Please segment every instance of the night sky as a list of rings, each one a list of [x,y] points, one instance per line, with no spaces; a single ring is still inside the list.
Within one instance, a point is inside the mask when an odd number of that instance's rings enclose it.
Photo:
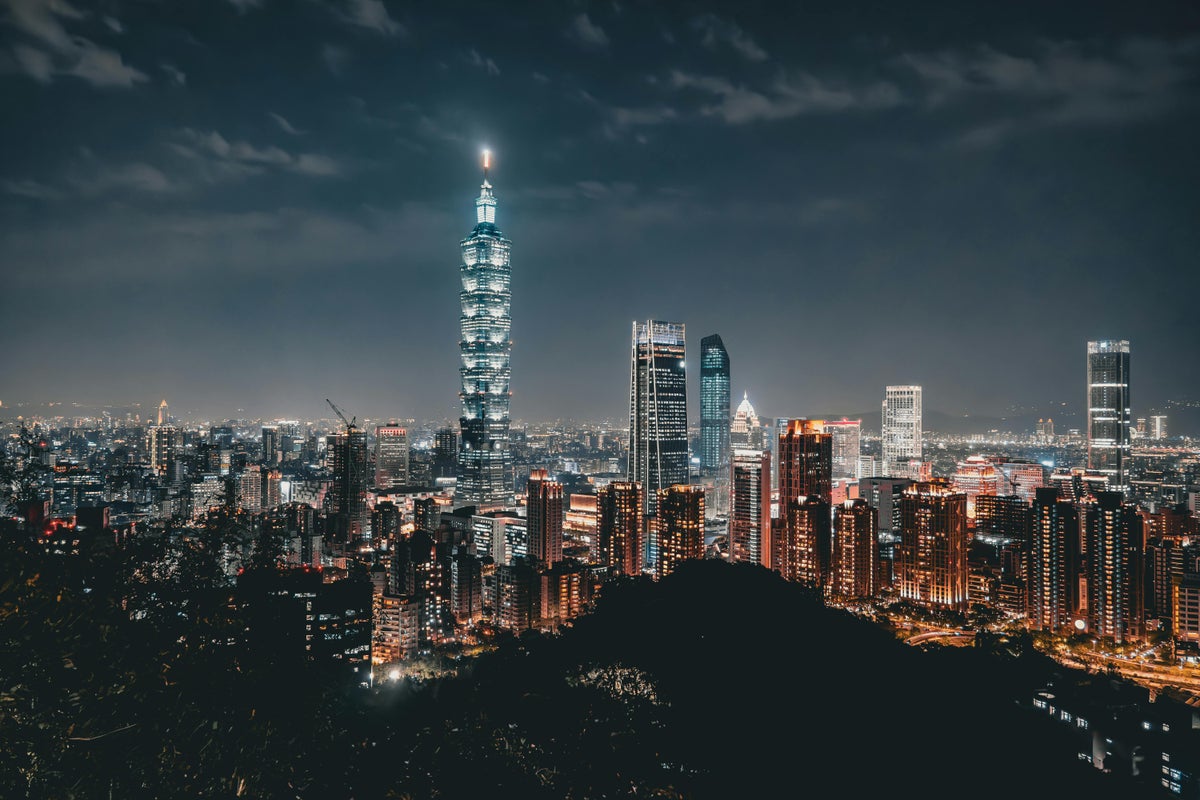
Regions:
[[[0,402],[155,403],[165,396],[179,415],[328,417],[326,396],[357,416],[458,417],[458,243],[473,227],[481,147],[493,149],[499,225],[513,243],[513,417],[520,419],[625,417],[631,321],[654,318],[687,323],[690,371],[698,376],[700,338],[719,332],[730,353],[735,404],[747,389],[760,414],[876,413],[886,383],[922,383],[927,410],[1001,415],[1010,405],[1082,404],[1087,338],[1130,339],[1135,417],[1171,398],[1200,398],[1200,6],[1193,2],[750,3],[402,4],[377,0],[145,2],[0,0],[0,354]]]

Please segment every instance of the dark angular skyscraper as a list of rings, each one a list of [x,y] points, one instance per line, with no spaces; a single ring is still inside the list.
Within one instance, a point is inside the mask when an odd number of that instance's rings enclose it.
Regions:
[[[476,202],[477,222],[470,235],[462,241],[461,299],[461,447],[458,454],[455,505],[500,506],[510,504],[513,498],[512,455],[509,446],[510,418],[511,288],[510,243],[495,225],[496,199],[487,178],[491,155],[485,151],[483,184]]]
[[[644,323],[634,322],[632,332],[630,399],[630,437],[628,471],[629,479],[642,487],[646,513],[654,513],[658,490],[689,482],[685,361],[685,328],[684,324],[651,320]]]
[[[338,536],[343,542],[354,543],[366,538],[370,513],[366,498],[368,481],[367,432],[351,425],[345,431],[332,434],[328,437],[329,465],[334,478],[329,495],[329,510]]]
[[[711,475],[729,469],[730,453],[730,360],[720,335],[714,334],[701,339],[700,404],[701,468]]]
[[[1088,341],[1087,381],[1088,385],[1087,409],[1088,415],[1088,468],[1107,476],[1111,490],[1125,492],[1128,488],[1128,464],[1130,456],[1130,407],[1129,386],[1130,350],[1128,341]]]

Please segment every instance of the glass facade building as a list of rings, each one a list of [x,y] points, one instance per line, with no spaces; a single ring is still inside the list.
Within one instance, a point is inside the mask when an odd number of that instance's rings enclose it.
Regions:
[[[894,475],[899,466],[909,461],[922,459],[922,387],[914,385],[895,385],[886,387],[882,408],[882,467],[884,475]]]
[[[730,456],[730,362],[728,354],[719,335],[714,334],[701,339],[700,407],[701,469],[710,474],[717,474],[728,468]]]
[[[1130,350],[1128,341],[1088,341],[1087,372],[1088,394],[1088,469],[1108,477],[1109,489],[1125,492],[1128,488],[1127,473],[1130,455],[1130,409],[1129,386]]]
[[[654,513],[658,490],[689,482],[685,361],[685,324],[652,320],[633,323],[632,334],[630,394],[630,436],[628,471],[629,479],[642,487],[646,514]]]
[[[487,178],[489,163],[485,153],[484,178],[476,205],[477,223],[469,236],[461,242],[461,388],[460,447],[457,457],[456,505],[497,506],[510,505],[513,499],[512,455],[509,448],[510,426],[511,280],[510,243],[496,226],[496,199]]]

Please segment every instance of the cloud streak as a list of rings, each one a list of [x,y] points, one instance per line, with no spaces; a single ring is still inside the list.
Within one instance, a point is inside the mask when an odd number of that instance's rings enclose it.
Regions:
[[[7,0],[7,24],[18,31],[24,41],[14,44],[7,53],[17,70],[41,83],[49,84],[58,76],[73,76],[99,88],[130,88],[149,79],[145,73],[125,63],[117,51],[101,46],[86,38],[69,33],[63,21],[78,22],[89,16],[64,0]]]

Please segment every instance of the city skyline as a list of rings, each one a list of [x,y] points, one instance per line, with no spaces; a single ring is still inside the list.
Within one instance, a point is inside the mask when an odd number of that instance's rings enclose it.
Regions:
[[[0,165],[0,257],[11,280],[0,337],[10,368],[0,383],[1,414],[18,402],[148,403],[164,396],[196,415],[314,417],[330,394],[361,417],[458,418],[453,391],[455,254],[480,148],[493,147],[506,190],[507,230],[522,243],[514,282],[513,418],[621,417],[624,330],[631,319],[677,319],[697,332],[720,334],[735,365],[730,393],[750,391],[763,414],[867,413],[888,383],[922,384],[932,410],[1000,416],[1012,405],[1082,404],[1074,369],[1078,342],[1110,337],[1130,340],[1138,353],[1138,414],[1200,391],[1176,360],[1200,344],[1188,304],[1200,280],[1191,266],[1199,169],[1186,134],[1197,118],[1195,14],[1164,3],[1155,15],[1113,4],[1101,15],[1064,4],[1021,22],[1003,8],[938,9],[936,29],[899,12],[858,15],[850,8],[809,21],[798,8],[565,9],[535,20],[494,18],[485,33],[465,35],[445,14],[343,4],[304,6],[288,19],[294,35],[286,46],[265,39],[283,11],[268,3],[113,8],[109,17],[23,3],[3,21],[4,89],[23,113],[1,135],[9,158]],[[1134,287],[1120,318],[1097,320],[1093,313],[1116,284]],[[787,323],[792,280],[806,286],[805,329]],[[261,48],[305,87],[284,87],[255,55]],[[803,351],[806,375],[776,367]],[[829,347],[807,346],[812,328],[830,331]],[[28,324],[43,316],[59,321],[29,336]],[[903,329],[906,348],[879,347]],[[424,80],[380,80],[398,71]],[[721,236],[692,235],[699,223]]]

